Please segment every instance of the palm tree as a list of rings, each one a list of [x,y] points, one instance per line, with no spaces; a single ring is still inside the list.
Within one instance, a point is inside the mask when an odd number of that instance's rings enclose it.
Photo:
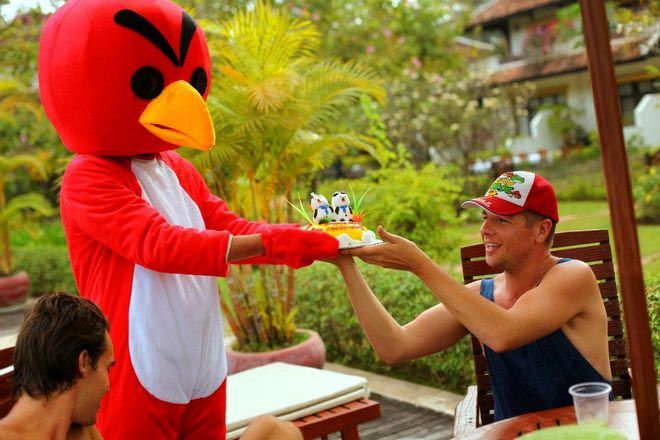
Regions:
[[[292,221],[292,212],[281,196],[291,200],[294,186],[330,164],[335,157],[352,147],[368,151],[379,161],[386,157],[385,147],[375,139],[346,130],[346,109],[359,103],[360,98],[366,96],[381,102],[385,100],[385,91],[372,72],[356,63],[319,59],[316,55],[320,45],[320,36],[311,22],[292,18],[288,13],[260,1],[252,9],[241,12],[227,22],[203,21],[215,69],[215,86],[207,101],[219,136],[214,149],[196,158],[212,187],[229,203],[233,210],[246,217],[280,223]],[[295,331],[293,271],[279,267],[254,268],[235,269],[228,281],[229,293],[223,292],[225,313],[240,346],[249,348],[281,346],[291,343]]]
[[[48,176],[46,169],[42,161],[37,156],[25,155],[19,155],[11,157],[0,156],[0,270],[5,275],[9,275],[13,269],[13,261],[10,243],[10,235],[12,231],[29,229],[34,225],[34,221],[40,218],[53,215],[53,208],[45,197],[41,194],[34,192],[17,195],[8,200],[6,199],[5,188],[8,181],[16,170],[20,168],[26,169],[35,180],[46,180]]]

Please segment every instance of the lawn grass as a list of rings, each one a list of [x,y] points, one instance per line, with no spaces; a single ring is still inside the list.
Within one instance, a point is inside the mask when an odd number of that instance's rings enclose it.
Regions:
[[[602,229],[606,228],[610,230],[610,239],[613,245],[613,237],[609,214],[608,204],[604,201],[582,201],[578,202],[559,202],[560,221],[557,227],[557,232],[573,230],[594,229]],[[660,273],[660,225],[637,225],[638,237],[643,264],[644,276]],[[480,242],[479,228],[481,223],[469,223],[461,227],[461,246]],[[451,264],[461,264],[458,254]]]

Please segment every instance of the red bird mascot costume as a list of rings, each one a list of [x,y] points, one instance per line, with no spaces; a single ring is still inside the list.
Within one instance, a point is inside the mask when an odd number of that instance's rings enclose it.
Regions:
[[[209,150],[216,139],[205,100],[209,92],[211,67],[206,41],[201,29],[179,6],[167,0],[70,0],[49,19],[42,33],[39,57],[40,92],[44,108],[67,148],[77,153],[65,173],[61,190],[61,212],[74,274],[81,295],[98,303],[109,319],[117,364],[110,374],[111,387],[99,410],[98,427],[106,440],[178,439],[225,439],[225,379],[227,370],[216,276],[226,276],[233,251],[241,263],[284,264],[297,268],[338,255],[338,242],[331,236],[294,227],[250,222],[229,211],[223,201],[212,195],[194,167],[172,151],[180,145]]]

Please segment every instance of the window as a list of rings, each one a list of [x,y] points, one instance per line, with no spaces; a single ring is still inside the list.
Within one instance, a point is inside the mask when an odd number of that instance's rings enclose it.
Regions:
[[[542,106],[553,105],[566,105],[566,99],[564,94],[555,94],[541,97],[536,97],[529,100],[528,105],[528,117],[530,121],[535,116],[538,111]]]
[[[641,100],[644,95],[654,93],[660,93],[660,80],[649,79],[649,80],[623,84],[619,84],[618,88],[622,117],[622,122],[624,126],[634,125],[634,110]]]
[[[531,134],[530,128],[531,122],[536,114],[543,106],[552,105],[566,105],[566,96],[562,93],[560,94],[554,94],[536,97],[530,99],[527,106],[528,115],[525,121],[523,117],[521,130],[523,134]]]

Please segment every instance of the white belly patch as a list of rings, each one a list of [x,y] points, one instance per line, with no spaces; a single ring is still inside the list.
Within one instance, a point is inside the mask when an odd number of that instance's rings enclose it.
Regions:
[[[216,277],[161,273],[135,265],[129,313],[129,349],[132,363],[137,377],[146,390],[160,400],[172,403],[184,404],[193,399],[207,397],[217,390],[226,376],[227,367]],[[170,224],[203,230],[205,226],[199,208],[181,186],[175,173],[163,161],[155,160],[132,160],[132,169],[142,188],[142,198],[151,204]]]

